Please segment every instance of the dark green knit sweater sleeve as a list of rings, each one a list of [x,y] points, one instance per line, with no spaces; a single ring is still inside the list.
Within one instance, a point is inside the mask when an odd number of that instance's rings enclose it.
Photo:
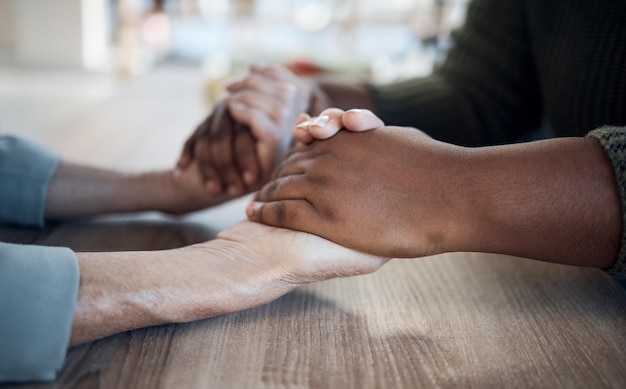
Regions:
[[[602,127],[589,133],[588,136],[594,138],[600,142],[604,148],[613,165],[622,205],[622,229],[621,245],[617,261],[612,267],[606,270],[613,275],[622,278],[626,278],[626,230],[623,226],[626,226],[626,127]]]
[[[439,140],[469,146],[499,144],[517,140],[524,131],[539,127],[541,119],[541,98],[530,46],[524,1],[476,0],[470,4],[465,26],[454,35],[454,46],[444,63],[430,76],[382,86],[368,85],[374,99],[379,116],[389,125],[410,126],[419,128]]]

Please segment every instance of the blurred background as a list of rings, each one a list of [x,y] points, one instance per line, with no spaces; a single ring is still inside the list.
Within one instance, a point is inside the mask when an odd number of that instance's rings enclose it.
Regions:
[[[78,132],[102,132],[101,140],[112,136],[123,137],[134,128],[157,124],[165,131],[188,134],[221,94],[226,82],[244,75],[250,63],[283,64],[302,76],[330,75],[382,83],[426,74],[443,58],[450,43],[449,32],[463,23],[468,0],[90,0],[0,0],[0,131],[34,138],[53,147],[61,145],[72,155],[68,142],[76,143],[75,149],[83,147],[86,139],[76,139]],[[95,147],[89,156],[98,160]],[[180,142],[179,135],[168,140]]]

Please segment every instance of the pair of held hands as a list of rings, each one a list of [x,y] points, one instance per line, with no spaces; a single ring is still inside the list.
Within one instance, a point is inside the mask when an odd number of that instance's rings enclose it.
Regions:
[[[439,251],[438,238],[428,234],[420,241],[423,231],[418,228],[427,220],[441,224],[431,210],[445,208],[445,188],[438,178],[442,161],[449,157],[448,145],[437,142],[415,129],[388,127],[370,111],[329,109],[312,118],[304,114],[294,119],[294,112],[311,111],[315,100],[309,87],[288,72],[273,68],[253,67],[248,78],[229,86],[230,95],[217,106],[214,112],[186,142],[177,167],[184,170],[195,161],[209,194],[233,197],[261,188],[246,210],[250,220],[273,226],[312,233],[353,249],[385,257],[412,257],[432,254]],[[425,184],[422,191],[415,192],[415,177]]]

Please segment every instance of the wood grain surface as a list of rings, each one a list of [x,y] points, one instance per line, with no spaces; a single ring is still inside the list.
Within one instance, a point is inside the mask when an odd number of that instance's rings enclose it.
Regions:
[[[0,385],[4,388],[409,388],[450,387],[470,388],[535,387],[562,388],[626,388],[626,295],[622,286],[601,271],[547,264],[519,258],[475,253],[455,253],[420,259],[393,260],[374,274],[307,285],[265,306],[234,314],[186,324],[158,326],[124,333],[70,349],[64,366],[55,382],[42,384]],[[184,218],[172,219],[150,214],[52,224],[41,230],[0,227],[0,241],[68,246],[78,251],[165,249],[210,239],[224,226],[243,217],[243,200]],[[181,87],[187,91],[174,105],[197,104],[192,82],[198,75],[161,71],[144,81],[144,89],[129,91],[77,118],[64,129],[65,136],[101,119],[110,122],[141,122],[137,117],[171,106],[171,99],[164,97],[147,104],[140,96],[160,93],[152,83]],[[170,163],[178,151],[178,144],[192,129],[168,136],[172,120],[150,121],[138,127],[111,130],[131,133],[92,154],[99,164],[129,169],[139,155],[151,159],[137,164],[144,168]],[[56,140],[52,146],[77,160],[87,160],[98,141],[84,143],[83,154],[75,141],[64,143]],[[196,119],[203,113],[199,110],[182,112]]]

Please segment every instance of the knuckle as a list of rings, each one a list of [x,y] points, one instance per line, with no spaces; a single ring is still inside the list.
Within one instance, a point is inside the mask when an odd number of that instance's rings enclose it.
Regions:
[[[282,226],[286,225],[286,216],[285,203],[282,202],[276,205],[276,221],[278,225]]]
[[[297,222],[299,219],[299,209],[296,207],[290,207],[288,210],[286,206],[285,207],[284,218],[286,227],[287,226],[294,226]]]
[[[233,168],[230,160],[224,156],[218,156],[212,160],[212,165],[216,171],[220,176],[225,177],[229,175]]]
[[[335,211],[332,207],[325,205],[317,208],[318,212],[320,216],[327,220],[331,220],[335,219],[336,215]]]
[[[266,201],[272,198],[271,193],[273,193],[274,189],[273,189],[276,185],[276,181],[272,181],[261,189],[257,195],[257,199],[260,200]]]
[[[216,165],[216,169],[219,174],[223,177],[225,177],[232,176],[233,168],[230,163],[220,162],[220,163]]]
[[[273,199],[277,190],[277,181],[273,181],[265,186],[262,191],[262,198],[267,200],[272,199]]]

